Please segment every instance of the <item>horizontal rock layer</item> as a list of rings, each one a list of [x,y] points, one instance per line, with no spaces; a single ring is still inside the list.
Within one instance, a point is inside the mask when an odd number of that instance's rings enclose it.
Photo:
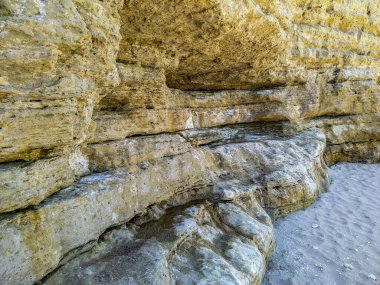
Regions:
[[[137,229],[123,228],[106,233],[98,244],[88,253],[82,255],[61,268],[47,279],[45,284],[65,284],[72,282],[78,284],[118,284],[122,283],[135,284],[203,284],[259,284],[263,276],[266,258],[273,248],[274,244],[273,231],[270,218],[260,206],[254,201],[246,199],[238,204],[229,202],[213,204],[198,204],[174,213],[169,213],[155,223],[149,223]]]
[[[33,284],[60,265],[67,264],[44,281],[51,284],[66,284],[77,278],[80,282],[109,283],[107,270],[120,282],[143,283],[154,278],[164,284],[190,282],[179,273],[182,269],[190,272],[194,282],[259,283],[265,268],[265,261],[273,245],[272,227],[260,206],[274,218],[309,205],[326,186],[324,159],[329,165],[341,161],[380,162],[380,67],[380,5],[374,1],[282,1],[204,0],[200,1],[44,0],[26,1],[10,0],[0,4],[0,253],[0,278],[4,284]],[[132,220],[126,229],[109,231],[98,240],[105,230]],[[188,221],[194,227],[175,232],[181,219]],[[122,262],[127,275],[111,268]],[[240,262],[250,258],[256,261],[244,267]],[[95,244],[94,249],[86,255],[79,254]],[[135,272],[156,271],[144,277]],[[133,257],[141,254],[140,262],[134,264]],[[87,270],[72,270],[78,264]],[[112,252],[120,252],[120,259],[113,257]],[[143,224],[152,220],[152,228]],[[165,231],[153,230],[165,225]]]
[[[145,161],[132,168],[129,163],[122,169],[90,175],[82,178],[72,187],[61,191],[47,199],[34,209],[6,216],[0,222],[0,239],[2,258],[0,262],[4,282],[12,284],[35,281],[40,279],[59,264],[60,260],[70,251],[92,240],[96,240],[108,227],[122,223],[145,211],[149,206],[165,202],[165,209],[198,200],[221,201],[234,201],[245,195],[255,198],[276,217],[307,206],[318,197],[319,193],[326,189],[327,181],[326,171],[322,158],[324,147],[324,136],[321,131],[311,130],[295,136],[278,138],[281,134],[269,134],[261,136],[244,128],[239,135],[234,129],[216,130],[223,139],[218,142],[205,146],[191,149],[184,153],[158,158],[152,161]],[[251,278],[262,278],[264,266],[256,275]],[[120,165],[119,159],[115,156],[114,163]],[[94,154],[102,158],[103,152]],[[268,253],[263,253],[262,258],[266,258]],[[265,242],[270,236],[263,236]],[[222,215],[221,219],[228,219]],[[237,231],[241,230],[237,224]]]

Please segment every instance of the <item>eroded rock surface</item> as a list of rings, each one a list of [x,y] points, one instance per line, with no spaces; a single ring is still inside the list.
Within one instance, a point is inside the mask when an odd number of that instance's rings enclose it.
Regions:
[[[199,1],[45,0],[25,1],[0,1],[0,257],[0,280],[5,284],[34,284],[59,267],[65,265],[43,281],[67,283],[75,277],[85,284],[91,281],[101,284],[114,277],[117,282],[151,283],[146,278],[157,278],[157,283],[176,282],[184,284],[191,282],[253,284],[260,282],[273,241],[272,227],[264,211],[275,218],[309,205],[327,185],[324,160],[329,164],[341,161],[359,161],[374,162],[380,160],[380,68],[380,4],[375,1],[319,1],[205,0]],[[194,228],[176,232],[180,218],[192,220]],[[106,230],[125,223],[128,229]],[[82,264],[86,270],[73,270],[73,264]],[[117,233],[123,236],[115,241],[111,236]],[[192,278],[179,274],[185,269]],[[132,262],[138,254],[142,254],[139,262]],[[143,270],[152,274],[139,275]],[[240,262],[252,258],[255,262]]]
[[[106,233],[100,242],[89,252],[80,256],[61,268],[46,280],[45,284],[65,284],[69,283],[82,284],[232,284],[259,284],[263,276],[266,258],[273,248],[274,244],[273,230],[270,218],[252,197],[239,204],[229,202],[212,204],[197,204],[164,216],[156,222],[146,224],[140,227],[131,229],[127,227],[110,231]]]
[[[31,279],[38,280],[59,264],[60,260],[69,252],[97,238],[108,228],[113,225],[118,225],[131,219],[138,214],[142,214],[150,207],[161,204],[162,211],[195,201],[208,201],[214,203],[221,221],[237,232],[254,232],[256,227],[247,226],[244,216],[248,213],[237,213],[240,218],[234,218],[224,204],[218,205],[219,201],[233,201],[245,207],[255,203],[256,199],[276,217],[307,206],[318,197],[319,193],[325,190],[327,185],[326,169],[322,159],[325,142],[323,133],[317,129],[311,130],[295,135],[289,135],[279,132],[261,134],[255,129],[246,128],[233,128],[217,129],[213,132],[220,135],[218,139],[206,145],[193,148],[187,152],[141,163],[134,167],[127,164],[112,171],[90,175],[82,178],[74,186],[61,191],[47,199],[34,209],[4,217],[0,224],[0,240],[6,242],[2,252],[1,267],[9,283],[21,283],[33,268]],[[272,238],[267,231],[260,234],[259,239],[250,241],[261,249],[268,248]],[[249,278],[260,280],[265,266],[260,270]],[[255,211],[251,210],[251,215],[262,215],[263,211],[257,206]],[[264,250],[260,258],[266,258],[270,250]],[[115,163],[119,164],[119,159],[115,157]],[[245,195],[250,198],[245,202]]]

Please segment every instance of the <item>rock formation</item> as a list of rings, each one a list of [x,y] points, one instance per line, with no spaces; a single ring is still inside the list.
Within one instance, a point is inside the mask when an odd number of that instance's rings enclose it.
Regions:
[[[367,0],[338,1],[186,0],[179,1],[135,0],[5,0],[0,2],[0,277],[2,284],[209,284],[259,284],[265,271],[266,261],[275,244],[271,220],[310,205],[328,185],[325,162],[332,164],[341,161],[380,162],[380,2]]]

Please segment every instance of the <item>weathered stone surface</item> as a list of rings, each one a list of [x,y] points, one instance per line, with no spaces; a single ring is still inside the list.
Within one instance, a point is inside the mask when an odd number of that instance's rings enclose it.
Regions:
[[[325,159],[328,164],[333,164],[341,161],[364,162],[379,162],[379,156],[380,124],[379,114],[365,114],[363,115],[331,117],[326,117],[309,121],[302,127],[317,127],[323,130],[326,135],[327,142],[327,146],[325,155]]]
[[[79,151],[72,153],[72,155],[48,159],[42,159],[32,163],[24,162],[13,162],[6,164],[2,164],[0,168],[0,212],[8,212],[16,209],[23,208],[33,205],[37,205],[43,200],[55,192],[72,185],[76,177],[82,176],[88,172],[87,161]]]
[[[304,207],[318,196],[326,187],[327,180],[325,166],[321,160],[324,147],[324,134],[317,130],[311,130],[292,137],[279,139],[275,137],[259,138],[250,141],[249,132],[239,142],[228,144],[217,144],[194,149],[185,153],[157,160],[132,169],[127,172],[118,170],[111,172],[95,174],[83,178],[74,186],[61,191],[42,203],[34,209],[6,217],[0,223],[0,244],[5,246],[0,249],[2,257],[0,264],[0,273],[6,283],[31,282],[37,281],[59,264],[60,259],[71,250],[97,239],[102,232],[111,226],[120,224],[145,211],[148,206],[161,202],[168,201],[168,207],[177,206],[194,200],[205,199],[217,199],[228,200],[235,199],[246,193],[256,196],[263,205],[272,211],[276,217],[289,211]],[[227,214],[225,223],[229,223]]]
[[[274,247],[274,236],[270,218],[253,198],[252,204],[244,208],[233,203],[201,204],[190,206],[185,209],[169,213],[156,222],[147,224],[133,230],[123,229],[114,230],[106,233],[101,242],[89,252],[75,259],[49,277],[44,284],[65,284],[69,283],[84,284],[119,284],[123,283],[136,284],[260,284],[265,268],[265,259]]]
[[[97,144],[89,144],[85,150],[89,158],[91,169],[95,171],[103,171],[119,167],[128,167],[155,160],[184,153],[190,151],[192,145],[184,138],[178,134],[160,134],[153,136],[144,136],[115,141],[106,142]]]
[[[118,10],[122,1],[67,1],[63,2],[55,0],[43,1],[39,0],[34,2],[10,1],[2,2],[0,9],[1,28],[0,39],[0,109],[0,162],[23,159],[30,160],[47,156],[52,152],[56,153],[66,146],[83,142],[87,135],[87,130],[90,123],[93,108],[97,100],[98,94],[106,91],[105,87],[118,83],[115,62],[120,38]]]
[[[58,0],[0,1],[0,216],[0,281],[6,284],[29,284],[35,282],[91,245],[107,228],[129,221],[137,215],[159,209],[158,213],[140,218],[140,225],[153,219],[157,227],[169,218],[168,229],[175,229],[174,216],[183,215],[194,201],[198,201],[193,214],[186,214],[197,223],[197,234],[176,251],[177,259],[167,259],[162,240],[165,232],[153,232],[156,240],[149,239],[123,252],[121,261],[112,257],[112,247],[105,246],[104,255],[109,265],[96,260],[96,277],[101,275],[119,261],[129,273],[118,277],[121,282],[150,282],[152,277],[164,282],[253,283],[260,281],[267,254],[263,249],[272,238],[271,233],[256,225],[269,224],[254,213],[262,213],[258,206],[251,211],[246,207],[257,202],[274,217],[308,206],[326,186],[324,158],[329,165],[341,161],[380,161],[380,67],[380,5],[375,1],[298,1],[186,0],[182,1]],[[64,273],[59,280],[81,276],[83,282],[103,282],[76,271],[70,276]],[[215,242],[200,250],[209,233],[219,235],[224,242]],[[130,253],[141,254],[141,263],[131,263]],[[256,264],[241,263],[250,253]],[[179,273],[182,269],[193,273],[189,280]],[[172,234],[174,244],[184,236]],[[142,270],[153,271],[152,275],[140,276]],[[168,217],[171,207],[176,214]],[[215,274],[225,268],[225,275]],[[257,237],[250,236],[256,228]],[[128,246],[139,242],[132,239]],[[202,257],[202,264],[194,261]],[[93,252],[99,252],[100,243]]]
[[[122,78],[121,84],[109,94],[100,102],[98,111],[94,114],[95,126],[91,142],[98,142],[110,140],[119,140],[129,136],[151,134],[165,132],[171,132],[196,128],[206,128],[241,123],[248,123],[262,121],[282,121],[287,120],[296,121],[307,118],[326,116],[337,116],[359,114],[377,114],[380,109],[379,89],[371,74],[361,73],[362,77],[347,70],[343,70],[333,74],[327,71],[322,75],[312,78],[312,81],[302,85],[281,87],[259,90],[191,91],[184,91],[168,88],[162,70],[156,68],[140,67],[129,65],[119,64],[118,68]]]
[[[167,54],[175,54],[179,61],[174,60],[168,74],[169,86],[184,89],[224,89],[282,85],[310,81],[315,69],[338,70],[342,67],[361,67],[350,73],[367,74],[373,71],[378,74],[377,64],[379,57],[379,30],[376,26],[380,9],[377,4],[370,1],[355,1],[348,4],[344,0],[332,3],[322,0],[311,3],[296,0],[292,1],[219,1],[188,1],[179,3],[168,1],[145,1],[143,5],[137,1],[129,1],[121,11],[122,19],[121,31],[124,37],[119,58],[124,62],[139,63],[143,65],[151,65],[149,61],[130,52],[138,46],[148,54],[156,55],[161,53],[164,60]]]
[[[340,162],[347,162],[345,161],[355,162],[378,163],[380,160],[380,154],[379,156],[380,148],[380,143],[378,142],[348,143],[337,145],[333,145],[328,148],[326,152],[325,157],[326,163],[330,164],[334,164]]]
[[[123,61],[134,62],[139,62],[143,65],[149,64],[141,57],[136,59],[130,51],[134,45],[146,46],[147,51],[151,45],[165,51],[163,54],[173,54],[179,57],[178,66],[170,66],[174,71],[168,74],[170,86],[191,89],[222,89],[239,88],[251,85],[261,86],[285,83],[284,76],[280,75],[285,66],[285,51],[287,43],[286,34],[277,19],[271,15],[265,14],[257,2],[235,1],[193,1],[189,0],[178,3],[170,1],[146,1],[142,3],[138,1],[129,1],[121,11],[123,40],[119,58]],[[239,53],[241,60],[236,60]],[[129,56],[125,57],[126,52]]]

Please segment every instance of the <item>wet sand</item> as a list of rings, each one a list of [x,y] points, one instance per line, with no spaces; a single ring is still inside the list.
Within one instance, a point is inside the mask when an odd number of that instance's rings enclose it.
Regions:
[[[295,213],[275,223],[277,247],[268,264],[268,270],[262,284],[267,285],[305,285],[309,284],[324,285],[362,285],[371,284],[380,285],[380,164],[354,164],[344,163],[330,167],[331,186],[329,192],[322,194],[318,201],[309,208]]]

